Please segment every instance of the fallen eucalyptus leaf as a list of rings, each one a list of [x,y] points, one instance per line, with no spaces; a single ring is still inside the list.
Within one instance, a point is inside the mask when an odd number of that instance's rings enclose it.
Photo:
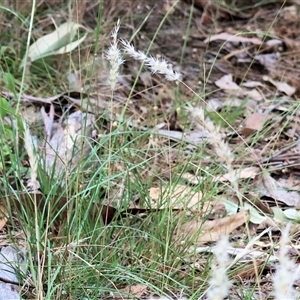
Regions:
[[[86,37],[86,34],[82,37],[76,41],[72,42],[76,35],[79,28],[85,28],[81,25],[73,22],[66,22],[61,25],[53,32],[41,37],[29,47],[28,54],[28,59],[32,62],[37,60],[51,55],[62,54],[67,53],[75,49],[79,44],[83,42]],[[24,67],[26,62],[26,56],[24,56],[20,65],[20,69]]]

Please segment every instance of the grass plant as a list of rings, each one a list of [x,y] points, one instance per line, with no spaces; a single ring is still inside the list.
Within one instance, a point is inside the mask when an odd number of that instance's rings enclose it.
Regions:
[[[226,141],[222,129],[211,120],[203,108],[210,91],[198,91],[183,80],[186,75],[173,66],[170,59],[160,55],[159,49],[137,50],[142,48],[134,45],[139,34],[133,30],[131,38],[127,24],[136,24],[135,19],[139,16],[130,16],[120,9],[120,16],[113,16],[113,6],[118,2],[97,1],[99,10],[88,10],[94,18],[89,26],[95,28],[80,49],[68,54],[46,58],[32,64],[30,68],[22,72],[16,68],[32,41],[31,37],[38,38],[39,24],[46,31],[54,26],[48,22],[59,18],[54,14],[61,12],[61,22],[69,19],[69,15],[63,11],[71,11],[73,16],[79,13],[71,0],[66,4],[55,0],[50,7],[46,1],[32,2],[31,15],[26,6],[20,5],[12,9],[8,0],[0,6],[0,15],[8,28],[0,39],[0,85],[3,90],[10,90],[3,74],[9,73],[15,81],[15,116],[11,116],[11,126],[17,140],[24,141],[24,148],[15,142],[13,151],[19,155],[8,156],[1,153],[1,198],[9,207],[7,229],[9,238],[8,243],[25,250],[29,273],[21,276],[23,299],[130,299],[159,296],[163,299],[225,299],[236,286],[230,273],[236,266],[232,263],[229,270],[227,250],[230,246],[227,237],[221,238],[212,252],[207,251],[202,256],[196,252],[197,241],[187,238],[184,242],[175,239],[180,224],[194,218],[201,219],[203,224],[211,218],[209,209],[191,217],[186,211],[174,212],[171,198],[177,185],[185,181],[183,174],[192,173],[200,178],[192,190],[204,194],[200,202],[203,207],[229,185],[219,183],[213,180],[228,172],[231,191],[239,200],[240,209],[245,201],[242,196],[234,163],[236,154]],[[82,88],[79,101],[88,102],[97,92],[108,104],[107,110],[97,117],[97,132],[99,139],[86,139],[91,149],[88,155],[83,154],[74,169],[57,177],[47,173],[39,145],[35,145],[31,136],[43,137],[43,132],[38,127],[34,128],[22,113],[21,93],[44,97],[68,90],[67,76],[71,73],[77,75]],[[199,128],[206,132],[207,142],[197,147],[191,143],[188,148],[182,140],[164,142],[159,133],[160,123],[155,114],[170,95],[174,96],[173,107],[168,112],[182,120],[182,128]],[[151,83],[161,87],[161,94],[153,92],[157,103],[148,108],[141,102],[147,93],[138,86],[136,77],[130,86],[121,74],[131,68],[135,72],[136,65],[130,61],[131,58],[147,69]],[[124,218],[116,218],[108,225],[101,217],[101,206],[108,204],[122,211],[134,205],[150,209],[146,214],[140,214]],[[169,196],[161,196],[160,200],[167,199],[160,210],[149,197],[149,189],[154,186],[162,188],[169,187]],[[141,119],[135,120],[133,96],[140,96]],[[106,92],[96,91],[93,85],[101,76],[106,79],[98,84],[107,86]],[[295,291],[282,291],[279,284],[273,295],[280,300],[283,294],[290,296]],[[282,267],[276,273],[273,280],[275,285],[288,270]],[[192,33],[192,15],[194,9],[192,5],[185,34]],[[248,289],[240,298],[253,299],[254,290]],[[184,39],[180,62],[184,63],[187,43]],[[280,258],[281,267],[288,263],[284,250]],[[281,247],[287,244],[288,234],[285,230]],[[234,126],[238,116],[228,126],[239,136]],[[18,130],[18,119],[23,118],[23,130]],[[30,162],[26,167],[20,169],[21,159]],[[228,125],[226,117],[215,111],[216,115]],[[142,121],[147,125],[147,115],[154,126],[141,126]],[[163,26],[152,34],[158,39]],[[81,71],[85,67],[90,78],[85,78]],[[190,93],[190,99],[183,93],[180,85]],[[3,131],[8,126],[1,117]],[[97,70],[97,59],[104,69]],[[14,15],[9,28],[8,21],[10,15]],[[166,121],[164,111],[158,116]],[[144,68],[136,73],[145,76]],[[175,4],[168,11],[167,16],[173,12]],[[173,21],[165,16],[164,23]],[[21,27],[25,27],[18,33],[15,27]],[[204,88],[211,78],[205,78]],[[208,158],[210,162],[208,166],[203,162]],[[45,13],[53,15],[50,20]],[[127,287],[138,288],[136,292]],[[252,238],[246,234],[245,240]],[[19,240],[16,233],[22,234]],[[96,71],[99,76],[92,77]],[[250,147],[245,141],[244,147]]]

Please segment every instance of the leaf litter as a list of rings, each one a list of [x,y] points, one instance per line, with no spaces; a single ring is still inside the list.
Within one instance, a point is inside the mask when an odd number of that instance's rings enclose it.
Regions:
[[[221,22],[213,29],[208,25],[217,11],[214,3],[197,0],[196,5],[205,11],[197,9],[192,19],[191,31],[186,50],[197,64],[188,59],[182,62],[183,81],[194,87],[200,95],[203,85],[194,79],[199,74],[201,83],[205,83],[205,99],[208,103],[212,97],[218,100],[208,110],[224,115],[230,126],[219,126],[220,137],[233,150],[235,158],[232,162],[239,191],[243,196],[246,203],[243,207],[227,193],[235,193],[228,183],[232,181],[233,173],[219,170],[210,181],[219,186],[219,193],[207,201],[206,188],[198,190],[207,179],[206,168],[215,168],[224,162],[222,157],[216,157],[216,152],[208,142],[206,131],[198,127],[181,111],[174,122],[170,122],[177,108],[183,106],[175,100],[174,86],[146,72],[142,73],[126,111],[122,114],[132,80],[131,74],[137,70],[137,63],[126,61],[122,81],[124,85],[118,89],[113,103],[99,96],[91,97],[80,91],[74,96],[71,91],[55,95],[36,96],[23,94],[20,99],[35,107],[42,116],[47,139],[46,156],[48,172],[54,164],[57,175],[68,164],[70,174],[79,162],[79,155],[72,155],[79,145],[88,145],[88,150],[81,152],[84,159],[92,149],[92,140],[96,140],[98,135],[104,136],[113,132],[113,126],[99,128],[105,133],[92,132],[97,123],[94,112],[104,113],[108,122],[120,124],[126,121],[128,126],[139,132],[152,134],[141,147],[150,151],[170,147],[169,151],[149,161],[149,169],[141,173],[146,180],[156,174],[153,186],[147,189],[151,207],[144,207],[139,196],[135,204],[137,214],[165,209],[184,210],[188,220],[179,224],[174,240],[183,242],[192,238],[196,246],[220,240],[223,235],[243,233],[251,225],[257,238],[255,230],[261,223],[269,222],[274,232],[289,220],[299,221],[299,195],[298,191],[299,173],[299,150],[295,142],[298,138],[298,122],[294,120],[299,94],[299,80],[297,42],[299,44],[297,26],[290,26],[287,15],[293,14],[294,4],[280,11],[273,28],[272,39],[261,39],[261,28],[256,28],[255,18],[265,15],[270,22],[275,17],[269,15],[268,8],[262,7],[258,17],[251,8],[247,14],[229,11],[223,6],[218,12],[226,22],[237,15],[242,19],[247,15],[247,26],[237,21],[225,30]],[[179,68],[177,46],[181,41],[173,40],[174,34],[167,35],[159,34],[155,43],[157,52],[172,60],[175,68]],[[44,51],[36,45],[49,38],[50,33],[28,50],[32,62],[40,58],[60,52],[65,53],[74,49],[86,39],[85,35],[68,49],[58,50],[61,45],[54,45]],[[175,175],[186,180],[186,184],[178,184],[172,189],[157,178],[165,178],[169,171],[168,181]],[[136,292],[126,286],[124,292],[143,296],[145,286],[136,284]],[[286,179],[291,173],[295,178],[288,190],[280,184],[280,180]],[[157,22],[156,17],[150,18],[141,32],[147,37],[147,29]],[[171,16],[177,19],[182,7],[189,9],[187,3],[180,3]],[[255,265],[245,269],[242,278],[247,278],[254,274]],[[228,120],[228,110],[241,108],[241,113]],[[174,161],[188,167],[184,174],[170,163]],[[180,84],[178,90],[188,99],[192,98],[190,92]],[[89,84],[84,88],[97,90],[105,81]],[[106,205],[115,212],[120,209],[108,197]],[[203,60],[210,73],[209,79],[198,64]],[[225,215],[214,214],[219,208],[219,202],[225,207]],[[7,99],[15,97],[10,91],[0,91]],[[241,34],[241,28],[251,29],[251,36]],[[191,101],[193,108],[202,107],[203,103]],[[255,252],[264,255],[263,247],[257,246]],[[127,169],[120,164],[114,169],[119,172]],[[66,115],[61,106],[71,109],[71,113]],[[139,48],[146,49],[146,44],[141,39]],[[135,157],[131,157],[133,165],[141,162]],[[145,3],[135,10],[147,10]],[[254,257],[243,256],[249,264]],[[267,251],[277,242],[275,237]],[[177,155],[182,150],[187,158]],[[74,23],[76,29],[82,26]],[[81,87],[77,81],[76,90]],[[248,104],[243,107],[244,98]],[[272,271],[272,265],[265,266]],[[297,244],[295,233],[293,242]],[[266,21],[262,26],[268,28]],[[256,104],[248,106],[254,100]],[[4,228],[7,222],[4,218]],[[64,197],[63,202],[69,201]]]

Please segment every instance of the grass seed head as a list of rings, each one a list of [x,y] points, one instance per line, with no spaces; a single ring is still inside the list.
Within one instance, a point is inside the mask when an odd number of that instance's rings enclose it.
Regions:
[[[122,57],[120,49],[118,47],[118,41],[117,37],[119,29],[119,21],[118,21],[111,35],[112,38],[112,42],[109,48],[106,53],[106,58],[109,62],[110,64],[110,68],[109,81],[111,88],[112,91],[115,90],[118,79],[120,66],[124,63],[124,61]]]
[[[211,266],[211,277],[209,281],[210,285],[210,289],[207,293],[207,300],[214,300],[219,299],[217,300],[225,299],[228,295],[231,284],[228,278],[227,273],[227,267],[229,264],[229,256],[227,252],[230,244],[226,235],[219,240],[214,248],[215,260]]]
[[[300,269],[288,256],[288,248],[287,246],[290,242],[289,238],[290,224],[282,231],[282,235],[280,243],[280,250],[278,259],[279,261],[279,265],[273,278],[274,291],[273,293],[275,299],[299,299],[299,293],[293,286],[294,282],[299,279],[300,273]]]
[[[163,59],[159,59],[152,56],[148,57],[145,53],[141,51],[137,51],[132,44],[131,45],[128,41],[122,40],[121,39],[121,43],[125,52],[126,53],[131,57],[136,60],[144,62],[151,72],[153,74],[157,73],[158,74],[165,75],[165,79],[169,81],[173,81],[180,80],[182,76],[181,73],[177,72],[174,71],[167,61]]]

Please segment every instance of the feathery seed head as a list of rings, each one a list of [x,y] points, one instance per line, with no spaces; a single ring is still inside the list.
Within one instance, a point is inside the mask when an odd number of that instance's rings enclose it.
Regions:
[[[174,81],[181,80],[182,76],[183,75],[179,72],[174,71],[170,74],[166,74],[166,77],[165,75],[166,80],[170,81]]]
[[[144,61],[148,58],[147,57],[144,52],[135,50],[134,46],[127,41],[122,39],[120,41],[123,47],[123,49],[128,55],[136,60]]]
[[[111,34],[112,40],[112,42],[109,48],[106,53],[106,58],[109,62],[110,64],[110,68],[109,81],[111,88],[112,92],[115,89],[119,74],[119,70],[120,66],[124,63],[124,61],[122,57],[120,49],[118,47],[118,43],[117,36],[119,29],[120,24],[119,19],[117,23],[117,24]]]
[[[138,60],[144,62],[145,64],[150,70],[152,74],[159,73],[157,74],[165,75],[166,80],[171,81],[180,80],[182,75],[178,72],[173,71],[173,70],[168,64],[166,60],[162,59],[154,58],[153,56],[147,57],[145,53],[144,52],[135,50],[134,46],[127,41],[125,40],[121,40],[121,43],[123,47],[123,50],[131,57],[136,60]]]
[[[118,19],[117,23],[114,29],[111,34],[111,36],[115,44],[117,41],[117,37],[120,26],[120,19]]]
[[[286,228],[282,231],[282,235],[280,243],[280,251],[278,259],[279,261],[279,265],[273,278],[274,290],[274,299],[299,299],[299,293],[293,286],[294,282],[299,279],[300,273],[299,265],[298,267],[288,256],[288,250],[287,245],[289,242],[289,238],[290,224],[288,224]]]
[[[228,242],[228,237],[222,237],[217,243],[214,249],[215,258],[215,262],[212,263],[211,268],[211,278],[209,281],[210,285],[210,289],[207,293],[207,297],[209,300],[222,299],[227,298],[231,284],[228,278],[227,273],[227,267],[229,263],[229,256],[227,252],[230,245],[229,240]]]
[[[169,72],[168,65],[168,63],[163,59],[160,60],[151,56],[146,60],[146,64],[149,68],[153,74],[156,73],[163,74],[167,74],[165,73]]]

